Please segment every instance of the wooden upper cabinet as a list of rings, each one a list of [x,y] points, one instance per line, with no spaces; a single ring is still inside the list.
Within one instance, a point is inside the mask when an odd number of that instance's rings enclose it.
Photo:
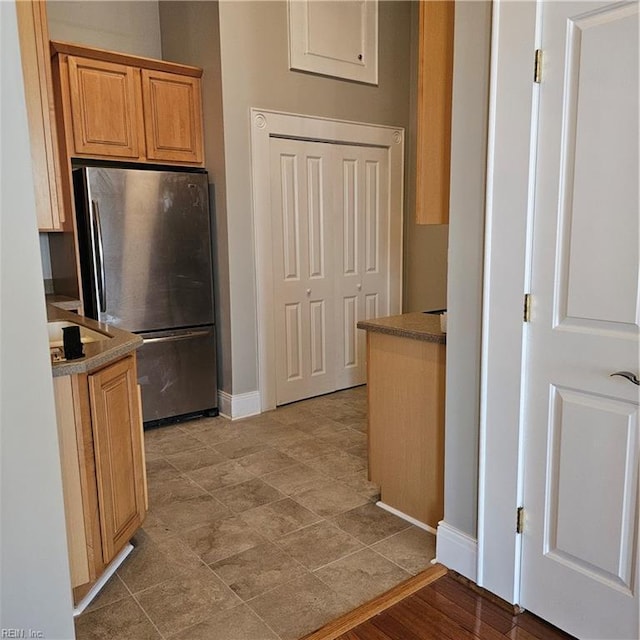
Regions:
[[[142,156],[139,139],[140,126],[137,120],[142,117],[142,111],[139,70],[125,65],[84,58],[68,56],[69,93],[74,149],[78,155],[104,155],[136,159]]]
[[[202,162],[203,152],[201,93],[200,79],[171,73],[144,69],[141,72],[145,122],[146,151],[148,160],[170,160],[194,163]]]
[[[128,356],[88,377],[92,421],[101,535],[103,559],[107,565],[129,540],[143,522],[146,508],[141,415],[136,380],[135,356]]]
[[[61,231],[65,220],[56,126],[55,128],[54,97],[49,52],[49,36],[45,1],[24,0],[16,3],[23,75],[30,139],[30,146],[38,227],[42,231]]]
[[[448,224],[449,216],[452,93],[454,26],[454,0],[427,0],[420,3],[417,127],[416,223],[421,224]]]
[[[200,68],[54,41],[51,46],[54,57],[56,88],[59,93],[58,102],[63,113],[63,124],[68,157],[84,157],[116,159],[139,162],[200,166],[204,163]]]

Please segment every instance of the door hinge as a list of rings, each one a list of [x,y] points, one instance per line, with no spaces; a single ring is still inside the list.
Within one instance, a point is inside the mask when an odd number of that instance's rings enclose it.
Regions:
[[[516,528],[516,534],[522,534],[524,529],[524,507],[517,507]]]
[[[524,296],[523,314],[523,318],[524,322],[529,322],[531,318],[531,294],[527,293]]]
[[[534,83],[541,83],[542,63],[542,50],[536,48],[534,58]]]

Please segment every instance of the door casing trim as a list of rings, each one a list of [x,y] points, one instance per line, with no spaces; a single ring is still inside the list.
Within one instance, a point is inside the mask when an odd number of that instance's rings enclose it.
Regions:
[[[403,128],[355,122],[255,108],[250,108],[252,204],[254,240],[258,347],[258,384],[262,412],[276,408],[276,373],[273,262],[271,230],[270,164],[269,141],[271,137],[277,137],[354,145],[367,145],[387,148],[389,153],[390,180],[389,191],[389,288],[388,295],[390,314],[400,313],[402,308],[404,172],[404,143],[405,133]]]

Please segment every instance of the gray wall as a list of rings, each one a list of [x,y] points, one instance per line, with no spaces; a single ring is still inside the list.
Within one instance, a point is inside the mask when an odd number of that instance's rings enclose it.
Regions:
[[[120,0],[116,3],[112,0],[76,1],[55,0],[47,3],[47,12],[51,39],[80,43],[96,47],[155,58],[161,58],[158,4],[157,0]]]
[[[456,3],[452,134],[452,165],[449,237],[447,375],[445,451],[445,523],[476,538],[480,381],[480,363],[482,312],[482,277],[483,269],[485,178],[491,20],[491,2],[463,1]]]
[[[46,320],[27,126],[14,2],[0,2],[0,83],[1,107],[0,130],[1,145],[0,202],[0,289],[3,295],[0,310],[0,586],[0,628],[29,630],[41,632],[45,638],[70,639],[75,637],[74,633],[60,466],[51,373],[45,324]]]
[[[222,83],[220,63],[220,39],[218,2],[208,1],[162,1],[160,5],[160,23],[163,59],[197,66],[203,68],[203,105],[205,164],[209,174],[212,217],[213,221],[214,279],[216,306],[216,323],[218,346],[218,388],[228,393],[232,392],[231,331],[229,261],[228,257],[224,146],[224,132],[222,110]]]
[[[233,394],[240,394],[257,390],[257,362],[254,246],[251,204],[251,169],[249,108],[254,107],[357,121],[408,127],[411,56],[411,2],[380,2],[379,87],[288,70],[287,2],[242,2],[224,1],[219,4],[220,22],[227,203],[229,266],[231,286],[231,343],[233,363]]]

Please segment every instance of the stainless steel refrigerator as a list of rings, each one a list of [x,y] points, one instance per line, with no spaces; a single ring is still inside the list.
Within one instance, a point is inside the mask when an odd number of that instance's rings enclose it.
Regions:
[[[142,392],[143,420],[147,426],[192,415],[217,413],[216,347],[214,319],[212,258],[207,174],[203,172],[162,171],[95,167],[84,167],[73,171],[85,311],[87,316],[141,335],[145,342],[138,352],[138,377]]]

